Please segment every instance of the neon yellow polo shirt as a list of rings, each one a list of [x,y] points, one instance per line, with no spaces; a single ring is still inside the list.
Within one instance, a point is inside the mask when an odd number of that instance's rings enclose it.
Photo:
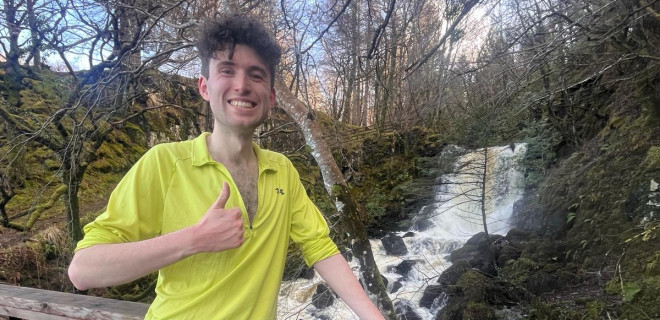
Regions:
[[[157,295],[145,319],[276,319],[277,299],[290,237],[301,245],[306,263],[310,265],[338,253],[337,248],[328,236],[329,229],[322,215],[308,197],[291,162],[284,155],[261,149],[253,143],[259,166],[258,191],[258,210],[250,227],[247,213],[239,192],[227,169],[210,157],[206,143],[207,132],[190,141],[163,144],[153,147],[133,166],[111,194],[106,211],[93,222],[84,227],[85,237],[78,244],[76,250],[99,244],[138,241],[169,233],[197,223],[219,195],[223,182],[227,182],[231,188],[226,208],[238,207],[243,211],[244,225],[244,243],[238,248],[216,253],[203,253],[194,255],[170,265],[160,270],[156,290]]]

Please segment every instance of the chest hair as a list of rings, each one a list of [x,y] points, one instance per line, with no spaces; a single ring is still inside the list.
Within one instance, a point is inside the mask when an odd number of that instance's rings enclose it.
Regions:
[[[258,189],[257,185],[258,179],[258,165],[255,164],[253,167],[227,167],[240,193],[247,211],[250,223],[251,224],[257,211],[258,203]]]

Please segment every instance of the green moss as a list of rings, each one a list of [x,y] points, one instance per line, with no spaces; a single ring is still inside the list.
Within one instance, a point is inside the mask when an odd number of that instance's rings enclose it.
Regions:
[[[478,302],[469,302],[463,312],[462,320],[494,320],[496,319],[494,311],[492,307],[487,304]]]
[[[487,289],[485,285],[488,281],[486,277],[482,274],[476,271],[468,270],[462,275],[457,283],[458,286],[461,287],[465,296],[468,301],[479,302],[486,301]]]
[[[578,312],[573,310],[569,307],[558,303],[557,304],[551,303],[536,302],[531,305],[529,319],[542,320],[572,320],[579,319],[583,316]]]
[[[51,159],[47,159],[44,161],[44,165],[50,170],[56,170],[60,168],[60,162]]]
[[[613,278],[606,283],[605,288],[605,293],[609,295],[617,295],[621,293],[621,288],[620,283],[618,278]]]
[[[647,261],[645,267],[645,277],[656,277],[660,276],[660,250],[657,250]]]
[[[520,258],[516,260],[509,260],[506,264],[502,269],[501,276],[506,280],[516,285],[523,286],[526,281],[532,273],[536,272],[539,268],[539,264],[531,259],[524,258]]]
[[[371,224],[377,220],[382,218],[386,214],[387,203],[389,199],[386,192],[377,189],[371,196],[367,197],[365,208],[369,217]]]
[[[620,309],[622,309],[620,319],[655,319],[660,317],[660,279],[657,277],[652,277],[644,280],[640,285],[636,283],[628,290],[635,290],[630,293],[634,293],[630,299],[624,299],[625,302]]]
[[[605,304],[601,301],[590,301],[592,302],[588,302],[585,306],[585,316],[581,319],[588,320],[597,320],[602,318],[600,317],[604,314],[605,310]]]
[[[656,170],[660,169],[660,147],[658,146],[652,146],[648,151],[645,158],[642,163],[642,166],[648,170]]]

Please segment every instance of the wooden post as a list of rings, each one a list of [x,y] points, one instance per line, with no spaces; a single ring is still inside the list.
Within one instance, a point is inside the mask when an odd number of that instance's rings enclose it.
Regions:
[[[148,309],[148,304],[125,301],[89,296],[45,290],[0,284],[0,319],[4,316],[14,317],[29,320],[57,320],[74,319],[117,320],[134,320],[143,319]]]

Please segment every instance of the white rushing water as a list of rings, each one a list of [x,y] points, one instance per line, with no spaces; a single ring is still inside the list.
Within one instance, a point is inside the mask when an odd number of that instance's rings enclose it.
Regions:
[[[395,233],[402,237],[409,253],[399,256],[387,255],[380,239],[372,239],[371,244],[375,259],[379,269],[388,282],[388,291],[395,306],[408,305],[422,319],[434,319],[436,314],[444,305],[443,299],[436,299],[430,308],[420,307],[419,303],[425,288],[431,284],[436,284],[438,277],[450,264],[446,259],[451,252],[459,247],[474,234],[483,231],[483,226],[480,200],[484,200],[489,233],[505,235],[510,228],[508,221],[514,204],[522,195],[522,183],[523,175],[517,163],[526,151],[526,143],[514,145],[488,148],[485,157],[483,149],[470,152],[460,157],[455,164],[456,173],[441,176],[437,181],[435,203],[420,212],[428,212],[425,217],[418,214],[416,226],[427,225],[425,230],[417,230],[413,227],[410,231]],[[317,273],[312,280],[301,279],[283,282],[278,303],[278,319],[359,319],[339,298],[328,308],[318,309],[311,303],[312,297],[322,280]],[[405,276],[395,269],[404,261],[413,266]],[[486,172],[485,187],[483,182],[484,158],[486,159]],[[483,190],[486,196],[481,197]]]

